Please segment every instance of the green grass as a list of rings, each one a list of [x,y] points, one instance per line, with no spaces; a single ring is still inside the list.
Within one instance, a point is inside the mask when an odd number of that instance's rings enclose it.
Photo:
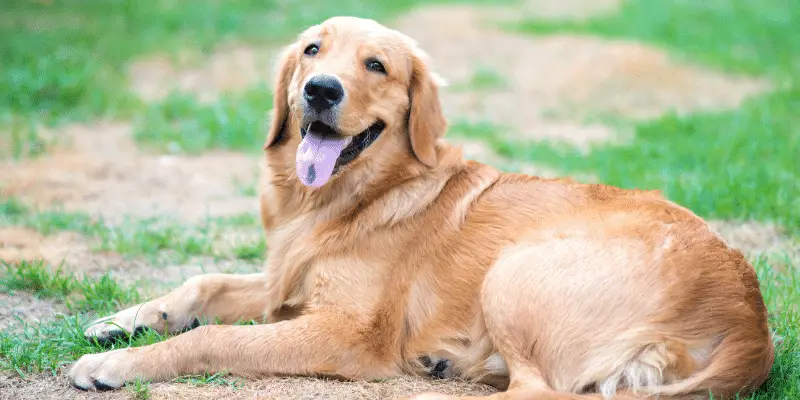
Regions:
[[[775,362],[769,378],[761,388],[753,395],[748,398],[754,400],[787,400],[800,398],[800,334],[800,277],[800,265],[796,264],[798,260],[790,260],[774,257],[770,259],[762,258],[755,261],[754,266],[758,274],[766,304],[771,314],[770,324],[777,334],[784,338],[783,343],[777,348]]]
[[[150,389],[150,381],[144,380],[137,378],[133,383],[126,385],[125,389],[129,391],[133,395],[133,399],[138,400],[147,400],[151,398]]]
[[[251,261],[253,262],[262,260],[266,252],[266,241],[262,238],[255,242],[241,242],[234,245],[231,251],[235,258],[246,261]]]
[[[0,331],[0,370],[13,372],[23,377],[32,374],[46,373],[56,375],[61,367],[73,362],[83,355],[118,348],[143,346],[165,340],[168,336],[149,330],[102,345],[83,336],[83,332],[90,322],[98,317],[107,315],[143,301],[135,287],[123,287],[106,274],[99,277],[80,276],[64,272],[59,268],[54,268],[41,261],[26,261],[18,264],[0,263],[0,292],[13,293],[17,291],[24,291],[43,299],[50,299],[62,304],[71,316],[58,314],[34,324],[21,320],[14,326]],[[199,376],[180,377],[176,381],[199,385],[205,384],[229,386],[236,389],[242,386],[243,379],[219,373]],[[140,398],[147,398],[149,382],[136,381],[128,385],[128,390]],[[251,325],[256,321],[240,321],[237,325]],[[204,321],[203,323],[218,323],[218,321]]]
[[[0,200],[0,226],[21,226],[33,229],[45,235],[49,235],[63,231],[77,232],[92,240],[95,251],[109,251],[132,257],[143,257],[153,261],[183,263],[195,257],[206,256],[218,258],[234,258],[254,262],[262,260],[267,246],[262,236],[256,241],[245,241],[238,243],[227,253],[215,247],[215,243],[225,229],[258,228],[258,222],[253,216],[247,215],[225,218],[209,218],[197,225],[190,225],[166,217],[141,219],[125,218],[121,222],[111,223],[82,213],[53,210],[32,210],[14,198]]]
[[[32,292],[40,297],[49,298],[64,298],[74,290],[78,283],[73,277],[65,275],[60,267],[51,272],[43,267],[43,262],[25,262],[19,265],[14,265],[3,262],[0,265],[3,269],[3,274],[0,278],[0,289],[7,292],[12,291],[19,290]]]
[[[66,310],[75,314],[71,316],[57,314],[50,320],[44,320],[34,325],[20,320],[18,326],[0,331],[0,369],[13,371],[22,376],[29,374],[46,373],[56,374],[60,367],[73,361],[81,355],[101,351],[103,348],[83,337],[83,330],[94,316],[110,313],[122,307],[134,304],[140,301],[139,293],[134,289],[122,287],[107,274],[99,277],[80,276],[64,273],[60,268],[53,268],[40,261],[26,262],[17,264],[0,263],[0,291],[12,293],[19,291],[29,292],[40,298],[51,299],[64,303]],[[153,342],[153,338],[146,338],[141,340]],[[112,346],[128,345],[116,343]],[[135,342],[140,345],[146,342]]]
[[[266,134],[268,113],[272,106],[272,91],[265,86],[255,86],[242,93],[224,94],[216,101],[209,104],[203,104],[195,97],[189,94],[174,93],[166,98],[147,107],[143,114],[135,119],[134,136],[141,143],[161,151],[177,153],[196,153],[212,148],[253,152],[261,151]]]
[[[25,261],[18,264],[10,264],[0,260],[0,291],[6,292],[23,291],[32,293],[40,298],[55,299],[65,302],[67,309],[71,311],[83,312],[94,311],[102,313],[107,313],[117,309],[123,305],[139,302],[138,292],[132,290],[124,289],[107,274],[97,277],[84,276],[80,278],[74,274],[64,272],[60,267],[54,268],[47,265],[42,261]]]
[[[186,383],[195,386],[211,385],[220,386],[226,386],[231,388],[234,390],[240,389],[244,384],[244,380],[239,377],[233,377],[229,376],[225,373],[220,372],[218,373],[210,374],[206,373],[201,375],[181,377],[173,380],[176,382]]]
[[[471,76],[466,82],[450,86],[450,90],[456,91],[463,90],[478,91],[495,90],[507,88],[508,84],[507,80],[497,71],[488,66],[479,64],[475,67]]]

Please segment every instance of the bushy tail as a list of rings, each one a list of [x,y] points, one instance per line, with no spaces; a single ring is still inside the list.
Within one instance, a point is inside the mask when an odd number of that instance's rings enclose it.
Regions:
[[[773,365],[775,348],[772,340],[766,345],[730,335],[716,347],[707,366],[693,375],[675,383],[653,387],[648,387],[635,392],[627,389],[620,389],[609,399],[598,393],[586,394],[578,394],[559,392],[549,388],[517,388],[501,394],[503,400],[618,400],[709,400],[713,394],[714,400],[734,399],[737,394],[744,397],[756,390],[766,379]]]
[[[772,340],[766,344],[745,340],[730,335],[719,344],[712,355],[708,366],[694,375],[675,383],[654,388],[650,392],[658,398],[665,396],[677,396],[695,394],[708,398],[709,394],[713,394],[715,399],[724,399],[735,397],[737,393],[743,397],[757,389],[767,379],[774,361],[775,346]]]

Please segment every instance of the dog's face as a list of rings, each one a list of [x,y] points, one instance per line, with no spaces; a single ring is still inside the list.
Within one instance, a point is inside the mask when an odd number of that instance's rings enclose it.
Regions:
[[[436,166],[435,142],[444,132],[446,126],[438,98],[436,81],[424,62],[423,54],[409,38],[374,21],[350,17],[334,17],[303,32],[295,43],[289,46],[280,60],[275,92],[273,121],[266,144],[266,149],[297,143],[295,161],[296,175],[304,185],[315,187],[322,186],[337,175],[344,166],[358,163],[360,158],[382,156],[368,151],[386,135],[402,135],[408,145],[406,152],[428,167]]]

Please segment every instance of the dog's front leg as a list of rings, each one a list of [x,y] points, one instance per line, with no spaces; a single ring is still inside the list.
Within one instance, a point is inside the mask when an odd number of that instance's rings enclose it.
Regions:
[[[204,326],[162,342],[143,347],[122,349],[82,356],[68,372],[69,381],[80,389],[114,389],[137,379],[157,381],[168,380],[179,376],[226,371],[242,376],[291,375],[322,375],[342,377],[348,379],[373,379],[395,376],[400,373],[392,359],[378,358],[370,349],[374,347],[368,345],[353,318],[337,313],[318,313],[268,325],[244,326]]]
[[[200,323],[200,318],[220,321],[226,324],[232,324],[240,320],[256,320],[260,323],[271,304],[269,293],[266,289],[268,282],[267,275],[263,273],[245,274],[203,274],[191,278],[179,287],[160,297],[118,312],[111,316],[94,321],[84,332],[85,336],[103,341],[107,341],[142,328],[149,328],[162,333],[166,332],[176,334],[195,327]]]

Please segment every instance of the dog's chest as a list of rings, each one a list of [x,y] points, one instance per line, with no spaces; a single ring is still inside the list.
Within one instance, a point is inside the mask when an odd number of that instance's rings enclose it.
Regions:
[[[346,310],[359,315],[363,315],[370,312],[383,294],[384,277],[380,270],[376,268],[367,260],[350,257],[322,257],[313,261],[304,279],[304,289],[307,303],[312,307],[322,307],[333,306],[340,310]]]

